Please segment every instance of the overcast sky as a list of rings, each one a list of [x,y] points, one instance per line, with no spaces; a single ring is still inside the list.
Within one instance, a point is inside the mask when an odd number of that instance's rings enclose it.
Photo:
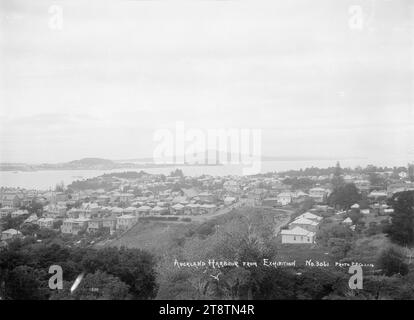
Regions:
[[[376,159],[392,156],[401,164],[414,159],[414,93],[413,6],[411,0],[343,1],[121,1],[88,1],[0,0],[0,162],[61,162],[87,157],[122,159],[151,156],[154,148],[153,133],[158,128],[174,128],[176,121],[184,121],[186,127],[205,129],[251,128],[262,129],[263,154],[269,156],[360,158]],[[54,8],[55,3],[63,9],[63,24],[61,29],[53,28]],[[351,5],[359,5],[362,10],[362,25],[354,20],[356,12]]]

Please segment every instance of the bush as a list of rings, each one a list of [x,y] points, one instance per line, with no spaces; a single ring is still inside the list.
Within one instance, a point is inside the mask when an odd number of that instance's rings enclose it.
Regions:
[[[382,271],[386,276],[391,276],[397,274],[405,275],[409,272],[408,266],[405,262],[405,256],[401,249],[396,247],[392,246],[382,252],[378,260],[378,264]]]

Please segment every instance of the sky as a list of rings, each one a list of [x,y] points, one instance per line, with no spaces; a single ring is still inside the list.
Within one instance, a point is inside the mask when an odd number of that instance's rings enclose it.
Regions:
[[[113,159],[126,159],[152,156],[155,147],[154,134],[159,129],[174,129],[177,122],[184,122],[186,127],[200,129],[260,129],[262,134],[262,152],[265,156],[327,158],[395,159],[396,165],[414,161],[414,18],[414,5],[410,0],[337,1],[325,0],[303,1],[240,1],[197,0],[189,1],[101,0],[97,1],[75,0],[59,1],[1,0],[0,5],[0,162],[51,163],[90,157]]]

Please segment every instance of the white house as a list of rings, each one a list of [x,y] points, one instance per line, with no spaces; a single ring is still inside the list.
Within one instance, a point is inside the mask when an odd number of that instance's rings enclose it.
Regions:
[[[361,213],[366,215],[369,214],[370,214],[370,210],[368,209],[364,209],[360,210]]]
[[[11,216],[12,218],[16,218],[22,216],[27,215],[30,213],[26,210],[18,210],[13,212],[12,211]]]
[[[15,238],[23,236],[22,235],[20,231],[13,229],[9,229],[4,231],[1,233],[1,241],[8,240]]]
[[[277,199],[278,203],[279,203],[284,206],[285,205],[290,204],[292,201],[292,194],[289,192],[283,192],[277,195]]]
[[[86,230],[89,220],[90,219],[83,218],[80,218],[76,219],[68,219],[64,220],[62,225],[61,228],[61,232],[65,234],[72,234],[76,235],[81,231]]]
[[[111,212],[116,216],[120,216],[124,213],[124,209],[119,207],[115,207],[111,209]]]
[[[224,182],[223,187],[226,191],[235,193],[240,192],[241,189],[239,184],[238,182],[233,180],[229,180],[229,181]]]
[[[320,203],[324,202],[326,199],[327,194],[327,190],[323,188],[317,187],[316,187],[309,190],[309,196],[315,200],[315,202]]]
[[[168,213],[168,209],[164,207],[162,207],[157,205],[156,207],[155,205],[155,207],[151,209],[151,214],[158,215],[160,215],[164,213]]]
[[[317,229],[319,224],[320,223],[309,219],[303,218],[299,218],[290,223],[289,226],[290,229],[294,229],[295,227],[299,227],[308,231],[315,232]]]
[[[34,223],[39,219],[36,214],[33,214],[29,216],[24,222],[25,223]]]
[[[91,219],[88,223],[87,232],[91,233],[95,233],[103,228],[103,219],[99,219],[99,218],[97,219]]]
[[[6,207],[1,207],[0,210],[0,218],[2,218],[6,217],[14,211],[15,210],[11,207],[5,206]]]
[[[128,207],[124,209],[124,213],[130,215],[136,215],[137,211],[137,208],[135,207],[129,206],[131,207]]]
[[[140,215],[148,215],[150,212],[152,208],[150,206],[144,205],[142,206],[141,206],[137,209],[137,213],[138,211]]]
[[[38,224],[40,228],[47,228],[51,229],[53,228],[53,224],[55,220],[56,219],[50,218],[41,218],[36,221],[36,224]]]
[[[283,230],[281,232],[282,239],[282,243],[301,244],[308,243],[314,243],[315,233],[304,229],[300,227],[294,227],[296,228]]]
[[[216,210],[216,206],[213,204],[202,204],[204,205],[200,205],[199,210],[200,213],[203,214],[208,214],[212,213]]]
[[[186,206],[184,211],[186,215],[196,215],[200,213],[200,206],[202,205],[195,203],[191,203],[187,205]]]
[[[352,218],[351,220],[348,216],[346,219],[342,221],[342,223],[348,225],[352,225],[353,221],[352,223]]]
[[[66,213],[66,206],[55,204],[50,204],[44,207],[44,212],[43,216],[52,218],[59,217],[65,217]]]
[[[117,217],[117,229],[124,230],[124,231],[129,229],[133,227],[138,221],[138,217],[131,215],[124,215]]]
[[[174,215],[181,215],[185,212],[184,211],[185,206],[179,203],[176,204],[170,207],[170,213]]]
[[[236,198],[228,196],[229,197],[225,197],[224,200],[224,204],[226,205],[230,205],[234,203],[235,201],[236,203]]]
[[[301,215],[297,217],[297,219],[299,218],[303,218],[317,222],[321,221],[323,218],[317,215],[313,214],[309,212],[306,212]]]

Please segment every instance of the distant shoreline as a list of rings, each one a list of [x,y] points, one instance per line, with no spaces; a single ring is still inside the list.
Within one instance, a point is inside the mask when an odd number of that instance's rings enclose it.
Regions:
[[[59,171],[66,170],[64,171],[77,170],[115,170],[120,169],[124,170],[128,169],[135,170],[139,169],[156,168],[171,168],[179,166],[182,167],[188,166],[189,167],[219,166],[221,166],[224,164],[145,164],[139,165],[107,166],[108,167],[102,166],[80,167],[43,167],[37,168],[33,166],[23,167],[15,167],[5,168],[0,166],[0,171],[5,172],[27,172],[50,171]]]

